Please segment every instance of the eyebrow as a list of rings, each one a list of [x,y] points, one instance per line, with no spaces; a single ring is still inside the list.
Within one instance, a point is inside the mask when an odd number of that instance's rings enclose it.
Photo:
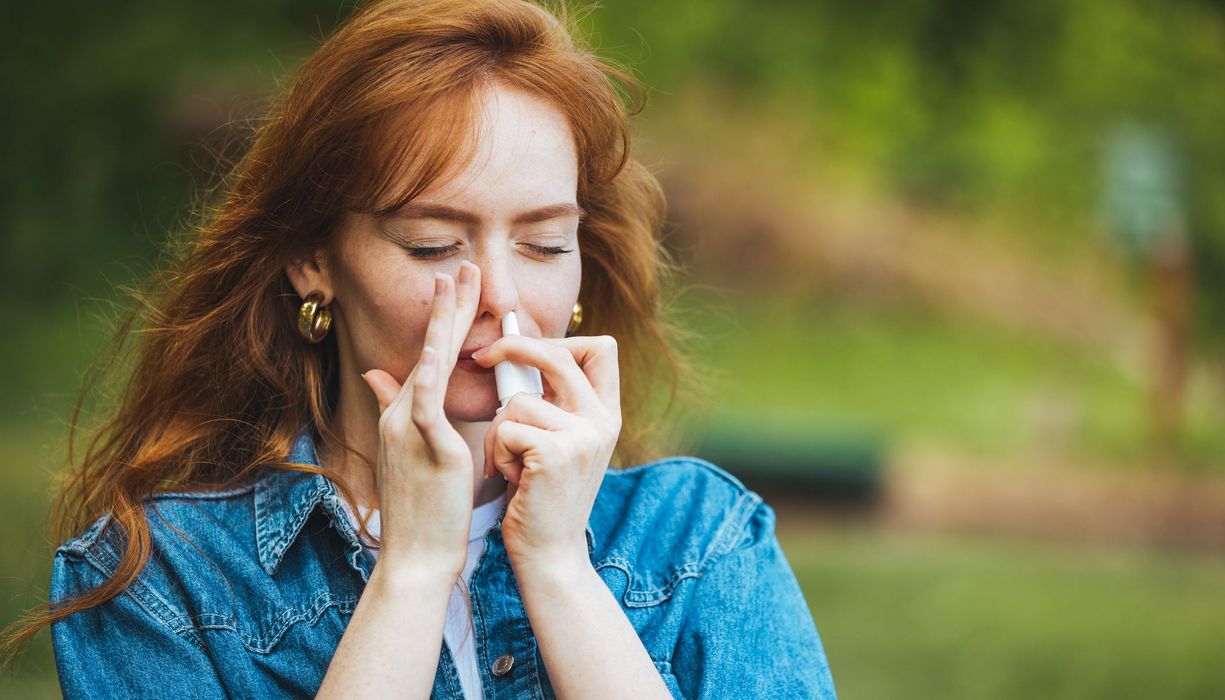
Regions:
[[[479,215],[440,204],[424,203],[408,203],[388,216],[391,218],[416,219],[433,219],[470,224],[478,224],[482,221]],[[587,214],[582,208],[573,203],[558,203],[520,213],[511,220],[514,225],[536,223],[568,216],[576,216],[581,220]]]

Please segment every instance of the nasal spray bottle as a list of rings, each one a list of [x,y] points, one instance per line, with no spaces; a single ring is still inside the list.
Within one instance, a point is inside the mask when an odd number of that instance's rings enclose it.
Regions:
[[[536,367],[513,363],[509,361],[502,361],[494,365],[495,379],[500,406],[494,413],[500,413],[515,394],[522,392],[539,397],[543,397],[543,385],[540,371]],[[520,335],[516,314],[512,310],[504,316],[501,321],[503,335]]]

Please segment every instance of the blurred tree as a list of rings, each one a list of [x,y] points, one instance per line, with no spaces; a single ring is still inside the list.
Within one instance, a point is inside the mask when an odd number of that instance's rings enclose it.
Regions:
[[[268,92],[284,68],[310,51],[312,42],[345,15],[352,3],[310,1],[181,3],[164,1],[138,4],[70,3],[23,3],[7,12],[6,41],[1,46],[0,129],[6,166],[0,174],[0,210],[9,214],[0,246],[0,293],[6,302],[51,303],[85,292],[105,294],[110,286],[100,273],[121,278],[129,268],[141,268],[181,213],[193,187],[203,186],[213,170],[212,162],[192,162],[194,148],[225,119],[201,123],[185,134],[174,121],[175,100],[192,99],[206,112],[219,84],[222,102],[249,91]]]
[[[767,104],[813,126],[795,161],[840,174],[856,174],[883,193],[956,214],[1013,217],[1037,247],[1057,253],[1101,244],[1086,233],[1098,200],[1096,172],[1103,128],[1125,115],[1167,124],[1187,146],[1187,210],[1195,263],[1206,293],[1197,300],[1199,339],[1218,344],[1225,324],[1225,156],[1225,92],[1225,10],[1219,0],[1177,0],[1156,6],[1136,0],[1038,0],[1034,2],[782,0],[764,5],[746,0],[617,0],[585,16],[599,50],[635,65],[660,95],[684,98],[690,85],[715,84],[745,104]],[[46,303],[107,288],[99,266],[141,267],[183,208],[192,187],[205,184],[212,166],[194,149],[238,110],[234,99],[267,93],[356,3],[316,0],[189,3],[162,1],[137,5],[23,3],[10,13],[8,39],[0,49],[4,173],[0,177],[0,208],[9,215],[0,246],[0,291],[6,300]],[[195,104],[220,116],[196,121],[181,116]]]

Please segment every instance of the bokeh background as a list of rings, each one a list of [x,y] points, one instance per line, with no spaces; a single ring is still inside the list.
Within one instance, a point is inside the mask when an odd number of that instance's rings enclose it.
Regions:
[[[950,0],[773,0],[616,0],[583,16],[598,52],[633,66],[651,88],[649,107],[636,123],[637,153],[660,174],[671,201],[667,243],[691,270],[674,313],[700,336],[692,350],[709,364],[716,400],[701,420],[676,427],[694,437],[694,451],[728,467],[777,507],[780,538],[813,610],[840,693],[845,698],[1225,698],[1225,561],[1225,288],[1225,4],[1217,0],[1037,0],[1029,2]],[[208,3],[24,3],[8,12],[2,61],[0,232],[0,358],[7,369],[0,405],[0,623],[46,599],[52,548],[46,521],[51,482],[65,458],[66,421],[90,362],[103,348],[123,285],[155,268],[166,233],[182,223],[195,193],[214,181],[218,154],[232,154],[238,129],[353,6],[353,2],[214,0]],[[44,631],[0,689],[16,698],[58,694],[48,633]]]

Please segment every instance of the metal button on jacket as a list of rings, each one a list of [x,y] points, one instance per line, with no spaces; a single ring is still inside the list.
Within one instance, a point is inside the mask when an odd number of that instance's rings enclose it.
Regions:
[[[494,662],[492,666],[492,673],[496,676],[502,676],[508,674],[513,667],[515,661],[513,655],[505,654],[498,657]]]

